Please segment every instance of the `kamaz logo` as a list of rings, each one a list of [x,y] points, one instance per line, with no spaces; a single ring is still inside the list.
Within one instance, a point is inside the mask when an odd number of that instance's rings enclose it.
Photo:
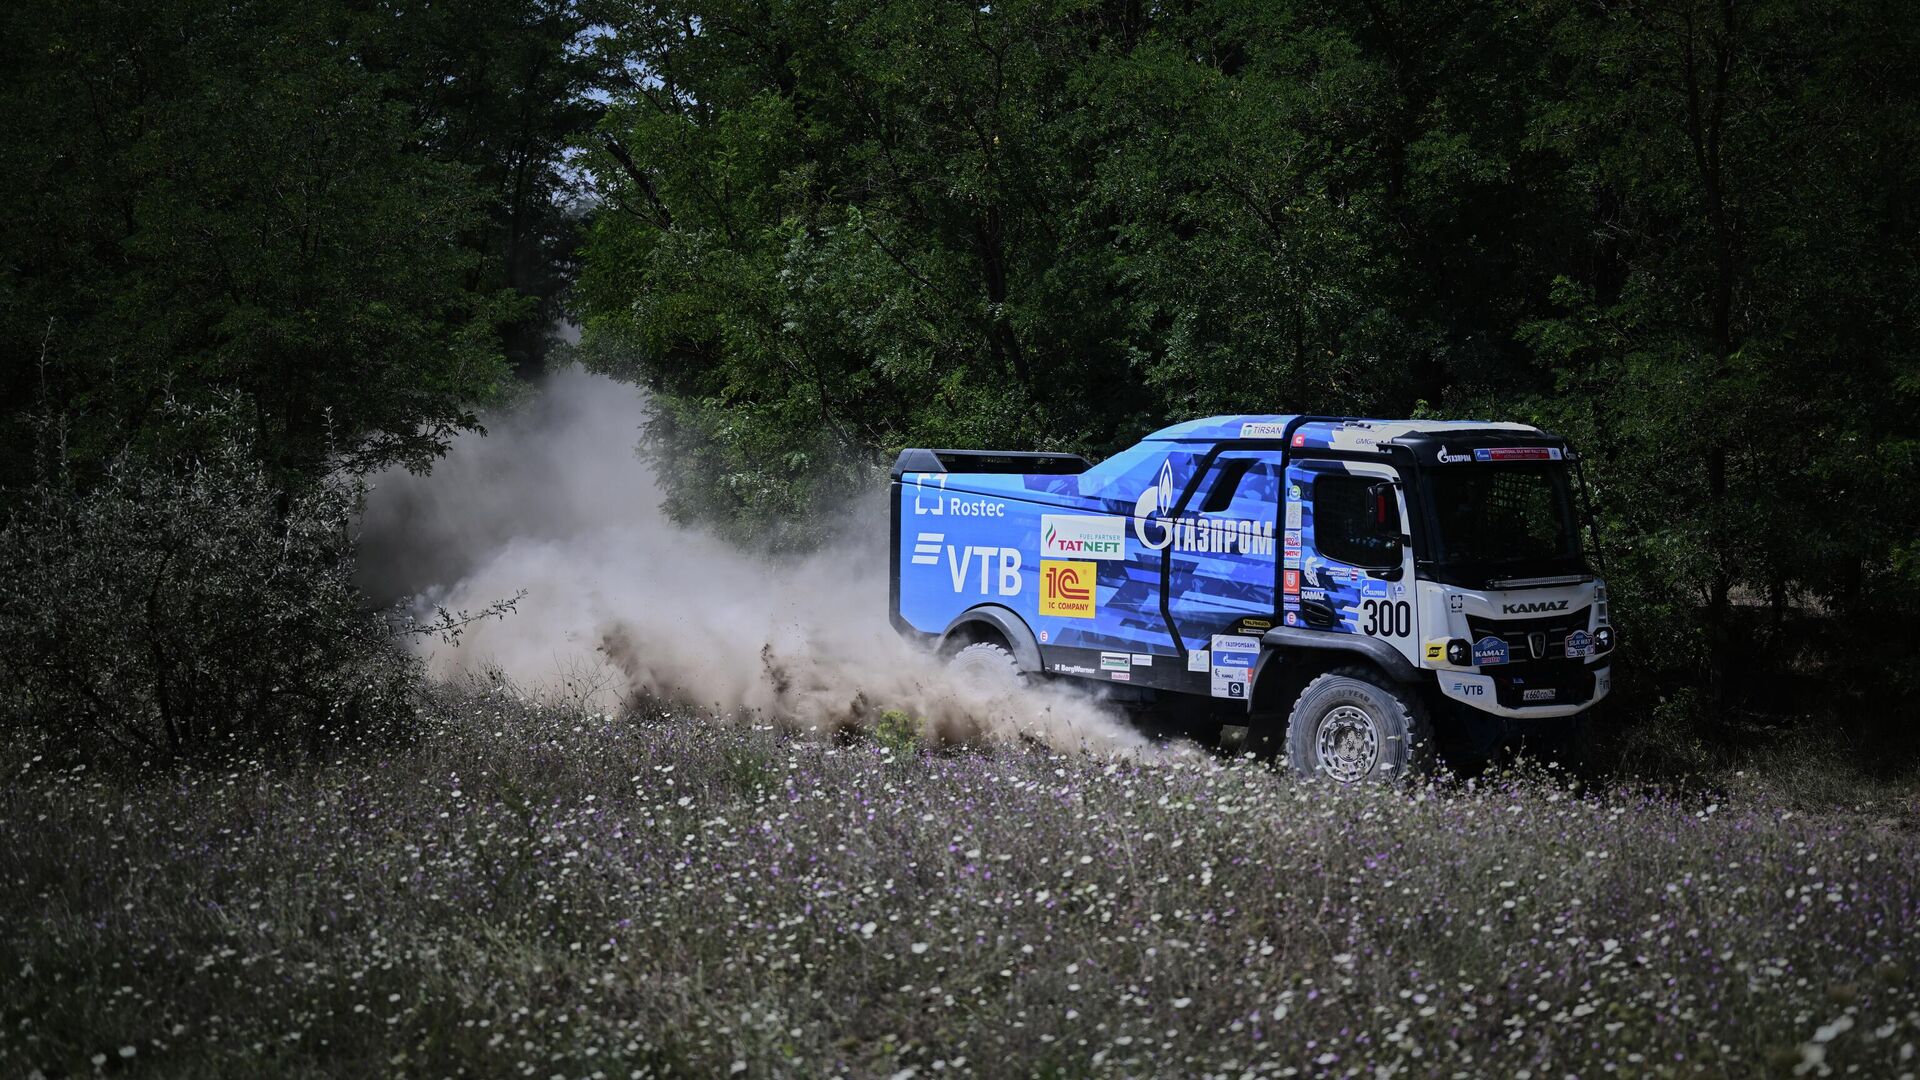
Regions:
[[[1502,605],[1502,612],[1510,615],[1564,611],[1569,605],[1570,601],[1563,600],[1559,601],[1541,601]]]

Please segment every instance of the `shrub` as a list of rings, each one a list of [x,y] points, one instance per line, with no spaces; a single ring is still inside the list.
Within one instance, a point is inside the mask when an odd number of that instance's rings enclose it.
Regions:
[[[418,666],[395,648],[384,622],[365,609],[352,581],[352,531],[360,489],[340,479],[289,490],[273,483],[242,438],[220,437],[166,464],[125,455],[85,490],[49,470],[33,488],[17,493],[0,537],[0,722],[10,745],[63,759],[158,764],[208,757],[322,755],[350,740],[396,733],[412,713]]]

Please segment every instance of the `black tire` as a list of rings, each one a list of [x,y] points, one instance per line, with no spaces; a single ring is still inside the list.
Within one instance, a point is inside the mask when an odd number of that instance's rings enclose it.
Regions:
[[[1322,777],[1338,783],[1396,782],[1426,773],[1433,761],[1433,737],[1430,717],[1413,689],[1394,685],[1373,670],[1357,667],[1342,667],[1316,678],[1301,692],[1287,721],[1287,753],[1290,766],[1301,777]]]
[[[948,670],[963,684],[993,690],[1015,688],[1025,685],[1027,678],[1010,650],[995,642],[979,642],[964,647],[954,654],[948,662]]]

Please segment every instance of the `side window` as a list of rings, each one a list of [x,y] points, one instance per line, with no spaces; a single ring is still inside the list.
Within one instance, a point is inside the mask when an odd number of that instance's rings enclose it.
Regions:
[[[1376,517],[1383,513],[1391,516],[1384,522],[1396,534],[1399,530],[1397,503],[1390,501],[1381,506],[1369,497],[1369,490],[1380,479],[1340,474],[1322,474],[1315,479],[1312,488],[1314,545],[1323,557],[1346,564],[1374,569],[1389,569],[1399,564],[1399,546],[1391,536],[1382,535],[1375,523]]]
[[[1241,481],[1255,462],[1250,458],[1231,458],[1222,461],[1214,470],[1213,483],[1200,510],[1205,513],[1218,513],[1227,509],[1232,503]]]
[[[1194,507],[1199,513],[1270,522],[1276,516],[1280,487],[1277,463],[1253,452],[1232,452],[1217,459],[1202,482]]]

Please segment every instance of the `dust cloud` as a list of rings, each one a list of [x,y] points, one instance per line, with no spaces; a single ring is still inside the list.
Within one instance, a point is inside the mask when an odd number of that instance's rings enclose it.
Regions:
[[[536,394],[486,422],[490,435],[464,434],[428,476],[392,473],[376,478],[361,527],[362,583],[377,599],[408,598],[423,611],[475,609],[525,590],[515,613],[469,626],[456,647],[432,639],[417,643],[431,675],[442,678],[497,672],[533,693],[601,696],[604,707],[638,694],[826,733],[873,725],[888,708],[916,717],[929,740],[979,743],[1027,737],[1059,749],[1110,752],[1149,749],[1150,742],[1087,696],[1058,685],[990,690],[951,679],[939,659],[894,634],[887,617],[886,509],[880,498],[844,511],[838,540],[810,558],[776,561],[742,549],[713,532],[674,524],[659,510],[663,495],[649,465],[633,451],[647,416],[644,395],[627,384],[573,370],[550,375]]]

